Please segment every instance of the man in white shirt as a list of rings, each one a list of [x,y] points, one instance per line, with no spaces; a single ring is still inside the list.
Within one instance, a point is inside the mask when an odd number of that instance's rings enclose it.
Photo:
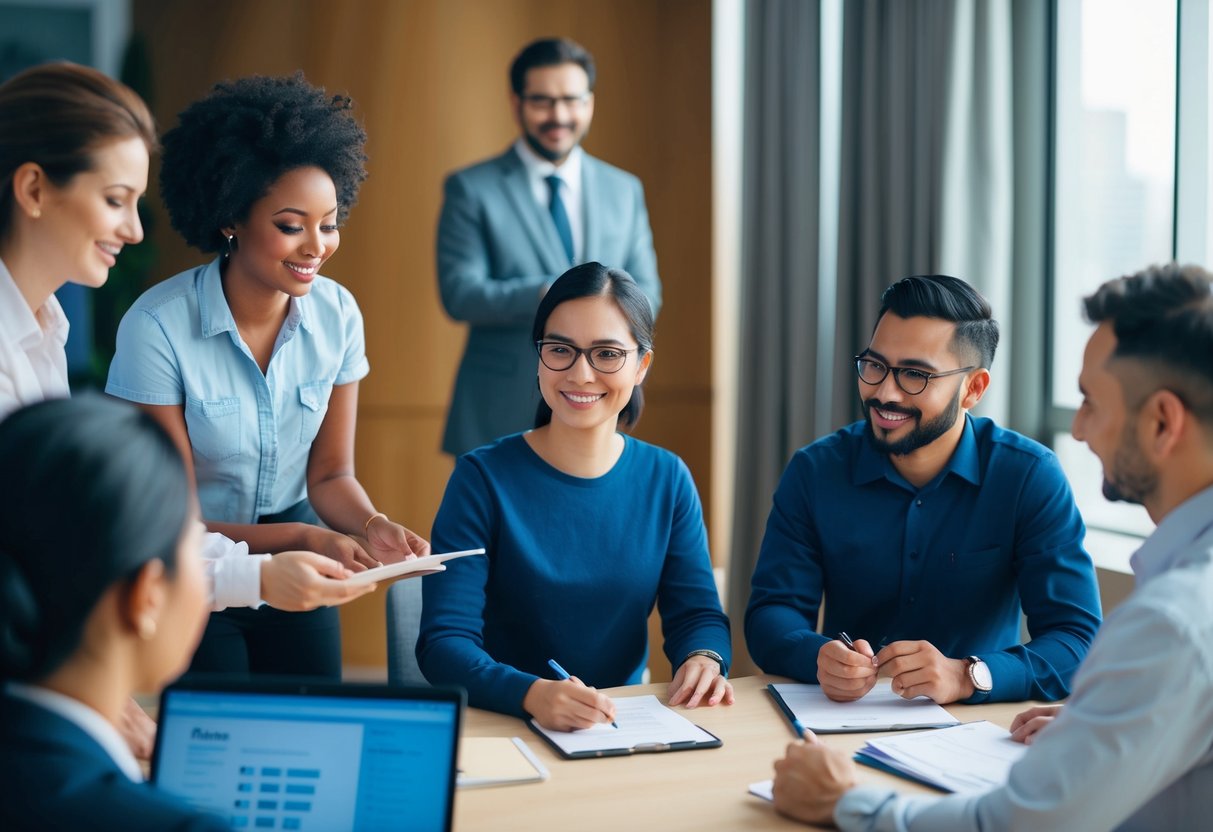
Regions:
[[[774,801],[778,811],[801,820],[853,830],[1179,830],[1208,828],[1213,812],[1213,581],[1213,279],[1204,269],[1170,264],[1107,283],[1085,301],[1086,317],[1098,326],[1087,345],[1079,385],[1084,398],[1073,424],[1073,436],[1087,444],[1103,463],[1105,497],[1143,505],[1158,526],[1131,559],[1137,585],[1129,598],[1106,619],[1074,681],[1073,692],[1067,705],[1034,708],[1019,715],[1012,725],[1013,737],[1031,745],[1001,788],[977,796],[904,797],[887,788],[856,787],[856,770],[849,757],[809,736],[775,764]]]

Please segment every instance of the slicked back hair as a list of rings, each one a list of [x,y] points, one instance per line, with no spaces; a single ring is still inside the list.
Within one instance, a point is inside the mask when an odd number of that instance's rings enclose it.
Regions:
[[[888,311],[902,318],[925,317],[950,321],[956,325],[951,348],[964,362],[988,369],[993,362],[999,339],[999,325],[993,318],[991,305],[976,289],[961,279],[946,275],[917,275],[903,278],[887,288],[883,294],[877,322]]]

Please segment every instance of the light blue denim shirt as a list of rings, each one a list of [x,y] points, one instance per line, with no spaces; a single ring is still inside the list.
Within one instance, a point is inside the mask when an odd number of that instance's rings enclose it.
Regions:
[[[310,449],[325,415],[333,386],[358,381],[369,372],[361,314],[351,293],[333,280],[317,275],[308,295],[292,300],[264,376],[239,333],[222,289],[219,258],[209,264],[183,272],[146,291],[124,316],[118,329],[116,354],[110,368],[105,392],[120,398],[149,405],[183,405],[191,446],[204,520],[254,524],[260,516],[283,511],[306,497],[306,470]]]
[[[941,798],[899,796],[889,789],[865,787],[850,791],[838,802],[834,818],[842,830],[932,830],[1032,830],[1036,832],[1082,830],[1207,830],[1213,817],[1213,488],[1207,488],[1171,512],[1131,559],[1138,584],[1131,596],[1106,619],[1074,681],[1073,694],[1059,717],[1039,734],[1024,756],[1012,767],[1007,785],[982,795]]]

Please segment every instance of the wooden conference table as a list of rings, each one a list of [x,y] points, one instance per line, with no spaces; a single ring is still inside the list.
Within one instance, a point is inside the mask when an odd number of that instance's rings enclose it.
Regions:
[[[721,748],[593,759],[564,760],[520,719],[476,709],[467,709],[463,736],[521,736],[552,773],[547,782],[457,791],[455,808],[456,830],[616,830],[622,832],[689,830],[752,830],[808,828],[777,814],[771,804],[748,794],[748,784],[773,777],[773,764],[794,738],[791,727],[764,689],[769,682],[789,681],[772,675],[733,679],[737,702],[731,706],[677,711],[723,740]],[[953,705],[946,708],[961,721],[986,720],[1005,727],[1032,703],[1000,703],[984,705]],[[859,765],[859,782],[888,785],[907,793],[941,794],[923,786]],[[853,753],[876,733],[822,735],[827,744]],[[606,689],[610,696],[653,694],[666,701],[666,683]]]

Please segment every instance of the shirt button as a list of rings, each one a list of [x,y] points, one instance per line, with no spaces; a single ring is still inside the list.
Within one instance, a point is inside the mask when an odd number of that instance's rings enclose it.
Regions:
[[[909,556],[911,560],[917,560],[918,558],[918,552],[916,551],[912,551]]]
[[[921,507],[923,505],[923,501],[920,499],[919,498],[916,502],[917,507]]]
[[[915,596],[910,596],[908,600],[908,602],[910,606],[914,605],[916,599]]]

